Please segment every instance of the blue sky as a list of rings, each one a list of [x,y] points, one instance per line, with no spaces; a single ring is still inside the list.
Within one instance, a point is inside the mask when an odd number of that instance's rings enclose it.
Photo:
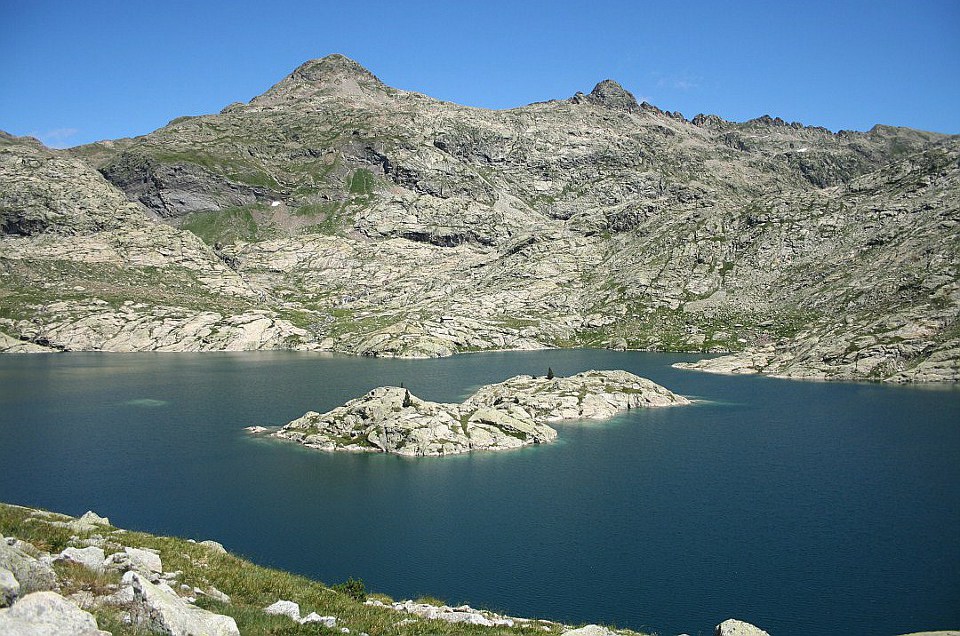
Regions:
[[[960,4],[957,0],[757,2],[648,2],[612,0],[534,2],[514,1],[318,1],[144,2],[137,0],[0,0],[0,129],[20,135],[31,134],[56,147],[148,133],[178,116],[214,113],[231,102],[248,100],[268,88],[305,60],[339,52],[356,59],[390,85],[473,106],[506,108],[590,91],[600,79],[615,78],[639,98],[690,117],[702,111],[740,122],[764,114],[834,129],[865,130],[878,123],[960,134]]]

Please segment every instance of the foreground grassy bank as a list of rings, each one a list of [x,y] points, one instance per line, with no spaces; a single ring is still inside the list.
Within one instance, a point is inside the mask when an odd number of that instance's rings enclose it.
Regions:
[[[56,555],[68,547],[82,547],[98,541],[107,550],[127,546],[156,550],[162,559],[164,572],[179,572],[176,580],[182,584],[182,594],[195,596],[195,606],[217,613],[233,617],[241,633],[252,635],[340,634],[345,626],[351,634],[366,633],[370,635],[481,634],[486,636],[514,634],[561,634],[573,628],[549,621],[534,620],[490,627],[426,618],[387,607],[365,603],[368,597],[361,583],[353,580],[333,586],[283,571],[262,567],[242,558],[191,540],[123,530],[107,525],[83,528],[56,524],[76,522],[72,517],[8,504],[0,504],[0,534],[27,542],[43,553]],[[142,636],[153,632],[125,621],[126,608],[96,601],[117,591],[121,577],[119,572],[96,572],[76,563],[58,562],[53,565],[59,579],[60,594],[76,601],[95,616],[101,629],[116,635]],[[310,612],[337,617],[337,626],[332,628],[318,623],[298,624],[286,616],[266,614],[263,609],[280,599],[298,603],[304,616]],[[217,589],[229,597],[229,602],[195,591]],[[393,600],[381,594],[370,594],[369,599],[389,605]]]

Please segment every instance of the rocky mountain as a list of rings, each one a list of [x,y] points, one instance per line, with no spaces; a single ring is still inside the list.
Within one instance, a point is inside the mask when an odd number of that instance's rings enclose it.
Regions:
[[[10,350],[36,347],[120,350],[292,347],[380,355],[435,356],[475,350],[573,346],[728,352],[737,358],[708,363],[714,370],[759,372],[798,377],[923,381],[960,379],[959,137],[877,125],[869,132],[830,131],[765,116],[741,124],[702,114],[691,119],[638,101],[614,80],[603,80],[590,93],[498,112],[466,107],[387,87],[361,65],[336,55],[308,62],[260,96],[208,116],[180,118],[149,135],[55,152],[9,136],[0,141],[0,295],[0,326]],[[117,234],[135,235],[136,248],[112,242]]]

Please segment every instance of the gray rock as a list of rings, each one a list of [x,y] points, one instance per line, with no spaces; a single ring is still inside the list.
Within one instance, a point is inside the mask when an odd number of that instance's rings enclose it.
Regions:
[[[8,609],[0,609],[0,632],[6,636],[109,636],[109,632],[99,630],[96,620],[91,614],[81,609],[58,594],[48,591],[29,593]]]
[[[239,636],[240,633],[233,618],[217,614],[192,606],[175,594],[151,583],[140,574],[130,571],[123,576],[123,583],[131,586],[134,593],[134,608],[131,613],[134,622],[144,627],[172,636],[194,636],[201,634],[208,636]]]
[[[226,554],[227,552],[223,545],[218,542],[211,540],[206,540],[199,542],[199,544],[208,548],[212,551],[216,553],[222,554]]]
[[[295,602],[286,600],[279,600],[264,609],[264,613],[275,615],[284,615],[289,617],[293,620],[299,622],[301,618],[299,605]]]
[[[716,626],[715,632],[715,636],[770,636],[767,632],[751,624],[735,619],[728,619]]]
[[[8,544],[0,541],[0,566],[10,571],[19,583],[22,595],[37,591],[55,590],[58,586],[57,576],[51,566],[31,556],[17,547]]]
[[[5,568],[0,568],[0,608],[4,607],[8,607],[20,596],[20,585],[11,571]]]
[[[91,511],[88,511],[79,518],[75,519],[67,517],[67,521],[45,521],[51,525],[69,529],[78,534],[98,531],[102,530],[102,526],[109,526],[109,519],[102,517]],[[62,518],[66,516],[60,515],[56,516]]]
[[[337,619],[333,616],[321,616],[314,612],[311,613],[297,621],[301,624],[316,623],[321,624],[328,628],[332,628],[336,627]],[[349,633],[349,629],[348,631],[344,633]]]
[[[616,632],[614,632],[604,627],[596,625],[588,625],[583,627],[575,629],[564,631],[561,636],[617,636]]]
[[[129,556],[132,569],[142,572],[149,573],[160,573],[163,571],[161,559],[157,551],[150,549],[145,549],[130,547],[124,547],[124,552]]]
[[[231,600],[230,596],[224,593],[215,587],[213,586],[209,586],[205,589],[193,588],[194,593],[205,595],[225,604],[230,604]]]
[[[59,554],[58,560],[68,561],[80,564],[93,571],[103,571],[105,558],[104,550],[95,546],[90,546],[83,548],[68,547]]]

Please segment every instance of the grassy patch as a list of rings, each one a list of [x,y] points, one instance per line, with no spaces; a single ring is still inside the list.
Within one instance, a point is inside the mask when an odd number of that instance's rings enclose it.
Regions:
[[[209,245],[217,243],[233,243],[239,240],[250,242],[258,241],[268,237],[268,233],[255,220],[253,212],[267,209],[261,205],[254,205],[211,211],[194,212],[187,215],[181,224],[181,229],[189,230]]]
[[[359,168],[352,174],[349,185],[349,192],[353,195],[369,196],[373,193],[375,185],[375,179],[373,174],[368,170],[363,168]]]

